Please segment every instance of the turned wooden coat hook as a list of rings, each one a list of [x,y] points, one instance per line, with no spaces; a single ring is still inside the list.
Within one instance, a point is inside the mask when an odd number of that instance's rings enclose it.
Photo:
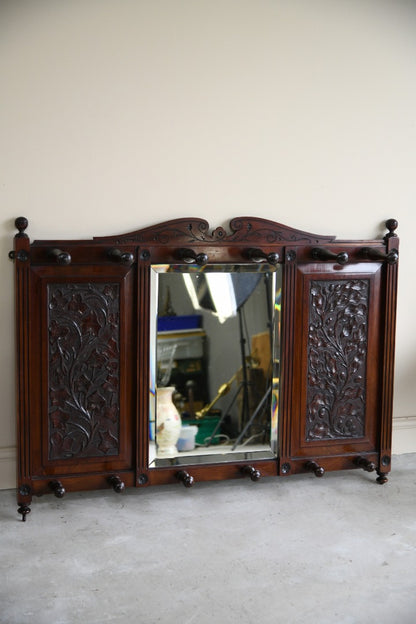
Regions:
[[[313,259],[323,261],[332,260],[341,265],[348,263],[349,257],[347,252],[343,252],[335,253],[327,249],[323,248],[313,248],[311,254]]]
[[[107,255],[112,261],[117,262],[123,264],[131,264],[134,259],[133,253],[125,251],[124,252],[116,248],[112,248],[107,251]]]
[[[361,251],[362,256],[366,259],[374,260],[379,261],[385,261],[391,265],[398,263],[399,254],[397,249],[393,249],[387,253],[384,252],[376,248],[364,247]]]
[[[192,249],[184,248],[178,249],[177,256],[179,260],[181,260],[187,264],[196,264],[200,266],[205,266],[208,262],[208,257],[206,253],[200,253],[196,254]]]
[[[373,472],[376,468],[375,464],[364,457],[359,457],[354,460],[354,464],[359,467],[368,472]]]
[[[124,483],[118,475],[113,475],[109,477],[108,481],[111,486],[116,493],[121,493],[125,489],[125,485]]]
[[[48,249],[48,254],[47,254],[49,258],[55,260],[55,262],[59,265],[67,265],[71,264],[71,259],[72,261],[71,255],[67,252],[61,250],[61,249],[54,248],[49,250]]]
[[[56,498],[63,498],[66,492],[61,482],[57,480],[54,480],[49,482],[49,487],[53,492]]]
[[[265,252],[260,249],[256,248],[251,248],[247,250],[246,255],[248,259],[256,263],[261,263],[266,262],[273,265],[277,264],[279,260],[279,254],[275,252],[270,253],[266,254]]]
[[[316,477],[321,477],[325,474],[325,469],[319,465],[316,461],[308,461],[305,466],[306,470],[314,473]]]
[[[182,482],[185,487],[189,488],[193,486],[194,484],[194,477],[190,475],[187,471],[183,470],[176,473],[176,478],[181,482]]]
[[[260,480],[261,476],[261,475],[260,471],[256,469],[252,466],[248,465],[249,466],[244,466],[241,471],[244,475],[249,476],[252,481],[256,481]]]

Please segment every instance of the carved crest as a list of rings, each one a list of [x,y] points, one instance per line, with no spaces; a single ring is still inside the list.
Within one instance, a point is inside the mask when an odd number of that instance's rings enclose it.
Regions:
[[[180,219],[172,220],[116,237],[97,237],[93,239],[98,242],[110,242],[114,244],[131,243],[150,243],[165,244],[216,243],[220,242],[231,243],[253,243],[261,241],[269,243],[279,243],[302,242],[308,244],[318,244],[334,240],[335,236],[322,236],[299,230],[265,219],[254,217],[239,217],[231,220],[229,234],[223,227],[219,227],[210,232],[208,221],[199,218]]]

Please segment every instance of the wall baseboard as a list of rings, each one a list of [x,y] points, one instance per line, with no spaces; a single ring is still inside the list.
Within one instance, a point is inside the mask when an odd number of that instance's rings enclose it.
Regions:
[[[416,453],[416,415],[414,416],[395,418],[393,422],[393,436],[392,453],[398,455],[408,453]],[[16,447],[0,447],[0,490],[5,489],[14,489],[16,486]]]
[[[398,417],[393,420],[392,453],[397,454],[412,453],[416,452],[416,416],[409,416],[407,417]]]
[[[0,489],[12,489],[16,487],[16,447],[4,447],[0,449]]]

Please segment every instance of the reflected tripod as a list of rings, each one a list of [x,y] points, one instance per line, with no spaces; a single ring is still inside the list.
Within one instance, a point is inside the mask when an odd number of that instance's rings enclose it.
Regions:
[[[237,310],[239,322],[239,334],[240,348],[242,367],[242,380],[239,384],[230,403],[222,414],[209,439],[205,444],[206,447],[210,446],[217,433],[241,392],[242,390],[243,394],[241,413],[242,421],[249,418],[249,399],[247,365],[244,332],[243,327],[242,312],[243,304]],[[227,384],[225,384],[220,388],[217,396],[214,402],[229,391],[229,386],[238,374],[236,373]],[[227,392],[221,392],[221,390],[224,386],[228,386]],[[213,403],[208,407],[212,407]]]
[[[241,411],[241,420],[243,427],[232,447],[233,451],[239,445],[260,413],[267,407],[267,403],[271,396],[272,384],[267,384],[267,388],[250,417],[249,384],[246,351],[246,341],[244,337],[244,333],[242,311],[245,301],[245,299],[238,308],[239,326],[240,347],[242,367],[242,380],[239,384],[233,397],[227,408],[223,413],[220,419],[205,446],[209,446],[220,428],[224,420],[230,412],[242,390],[243,396]],[[268,328],[270,344],[270,354],[273,354],[273,315],[270,306],[269,279],[269,275],[265,274],[264,278],[266,301],[266,307],[268,315]],[[238,375],[236,373],[229,383]]]

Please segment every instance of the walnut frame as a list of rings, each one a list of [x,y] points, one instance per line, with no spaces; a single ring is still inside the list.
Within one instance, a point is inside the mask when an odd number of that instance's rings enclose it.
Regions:
[[[387,233],[382,240],[356,241],[337,241],[334,236],[320,236],[260,218],[244,217],[231,220],[229,232],[220,226],[211,232],[206,220],[191,218],[176,219],[122,235],[95,238],[88,240],[43,240],[31,242],[26,233],[28,220],[19,216],[13,251],[9,253],[15,264],[17,371],[17,435],[18,457],[17,496],[21,517],[25,521],[33,497],[50,492],[61,498],[68,491],[112,488],[119,493],[126,486],[140,487],[182,481],[187,487],[198,481],[245,477],[282,476],[311,471],[321,477],[325,471],[358,468],[377,471],[379,483],[385,483],[390,469],[398,256],[397,220],[386,221]],[[261,259],[282,264],[283,280],[281,351],[282,363],[279,412],[279,452],[276,460],[236,461],[178,468],[148,468],[150,264],[183,262],[184,250],[196,260],[204,256],[209,263],[244,263]],[[76,340],[82,334],[84,352]]]

